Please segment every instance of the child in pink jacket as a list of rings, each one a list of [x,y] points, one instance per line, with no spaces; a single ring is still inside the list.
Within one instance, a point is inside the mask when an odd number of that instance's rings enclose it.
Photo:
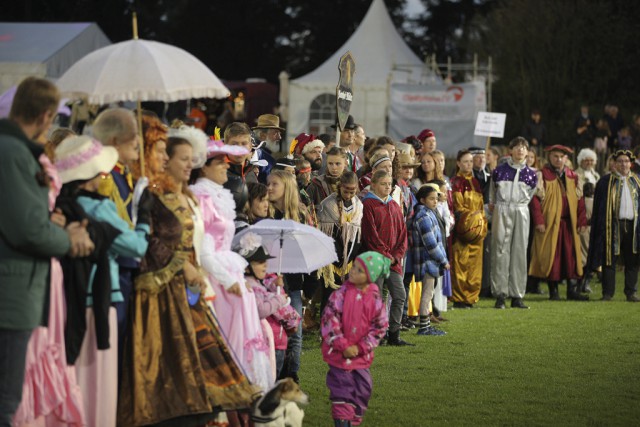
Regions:
[[[249,251],[244,251],[242,255],[248,263],[245,273],[246,286],[254,292],[259,316],[265,335],[272,335],[273,339],[269,344],[274,347],[270,349],[274,356],[274,379],[278,378],[282,369],[288,342],[287,334],[292,333],[298,328],[301,318],[295,309],[291,307],[289,298],[282,290],[282,278],[272,274],[267,274],[267,261],[273,258],[261,244],[261,240],[258,235],[253,235],[252,240],[258,244]],[[269,329],[268,333],[265,328]]]
[[[332,403],[332,415],[336,427],[346,427],[360,424],[370,398],[372,389],[372,381],[369,369],[373,360],[373,351],[384,335],[388,326],[387,314],[378,287],[375,282],[380,276],[385,277],[389,275],[391,260],[376,252],[370,251],[362,254],[355,259],[347,281],[332,294],[323,313],[321,331],[323,340],[322,347],[323,360],[330,365],[326,380]]]

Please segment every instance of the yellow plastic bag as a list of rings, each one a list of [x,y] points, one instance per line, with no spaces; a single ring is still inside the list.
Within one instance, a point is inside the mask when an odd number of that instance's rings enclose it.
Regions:
[[[421,299],[422,287],[422,282],[415,282],[415,278],[413,276],[409,287],[408,304],[408,316],[413,317],[419,315],[420,303]]]

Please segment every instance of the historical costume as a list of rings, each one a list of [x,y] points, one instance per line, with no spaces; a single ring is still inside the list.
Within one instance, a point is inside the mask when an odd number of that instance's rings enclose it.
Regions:
[[[183,426],[204,424],[215,416],[214,412],[247,408],[255,391],[235,362],[208,306],[202,297],[187,296],[187,284],[183,268],[185,261],[197,265],[194,247],[194,209],[182,206],[178,194],[157,188],[152,211],[152,232],[147,253],[141,264],[141,274],[135,279],[135,293],[132,300],[132,331],[124,354],[123,375],[118,410],[118,421],[120,425],[132,426],[152,424],[168,421],[173,425]]]
[[[205,236],[202,254],[202,265],[207,272],[216,295],[213,303],[219,324],[240,364],[251,381],[264,390],[269,389],[275,380],[271,374],[269,358],[269,343],[262,331],[254,293],[245,284],[244,274],[247,263],[243,257],[231,249],[235,228],[234,222],[236,208],[232,194],[220,184],[202,176],[191,188],[200,204],[204,219]],[[208,156],[222,155],[240,147],[224,146],[221,141],[209,141]],[[238,284],[242,293],[241,297],[226,291],[234,284]]]
[[[579,183],[582,187],[586,213],[587,221],[590,224],[593,208],[595,186],[600,179],[600,174],[596,171],[595,167],[597,163],[597,154],[592,150],[588,148],[584,148],[578,153],[577,162],[579,166],[575,171],[579,178]],[[583,267],[587,265],[588,258],[589,244],[591,227],[589,224],[580,234]],[[592,292],[589,283],[593,272],[587,270],[584,273],[581,289],[584,292]],[[586,167],[582,167],[583,163]]]
[[[492,174],[490,200],[494,207],[492,215],[491,246],[491,287],[493,295],[504,303],[504,298],[522,299],[525,293],[527,278],[527,256],[526,251],[528,243],[530,228],[530,219],[529,204],[536,190],[537,178],[536,172],[527,166],[525,162],[517,163],[510,157],[506,162],[497,167]]]
[[[478,302],[482,279],[483,240],[487,232],[486,220],[483,219],[484,212],[482,190],[478,181],[471,172],[467,175],[460,172],[455,176],[451,178],[453,204],[456,226],[452,242],[451,264],[452,278],[452,299],[454,306],[463,307],[469,307]],[[469,225],[476,216],[480,217],[478,221],[485,224],[478,229],[470,229]],[[466,237],[469,232],[474,233],[471,238]]]
[[[359,252],[361,233],[361,223],[363,215],[363,203],[355,196],[348,202],[343,201],[338,193],[333,193],[322,201],[317,208],[318,227],[321,231],[334,239],[339,262],[326,266],[319,271],[326,287],[337,289],[350,270],[351,262]],[[336,275],[340,281],[336,283]]]
[[[603,176],[596,186],[591,224],[591,235],[589,251],[588,271],[594,271],[601,266],[603,273],[602,277],[603,299],[609,301],[615,294],[615,278],[617,261],[619,256],[623,256],[625,268],[625,281],[624,292],[628,301],[639,301],[636,295],[640,260],[640,240],[638,236],[638,229],[640,198],[640,180],[637,175],[629,171],[625,175],[616,172]],[[629,150],[620,150],[613,154],[616,160],[626,161],[625,156],[632,162],[636,159]]]
[[[582,190],[578,184],[578,176],[564,165],[559,171],[550,165],[546,165],[538,174],[536,194],[531,203],[531,212],[535,226],[544,225],[544,232],[536,231],[533,238],[532,251],[532,258],[529,270],[529,275],[547,280],[550,291],[550,299],[559,299],[558,290],[558,283],[567,278],[567,298],[581,300],[588,298],[580,295],[577,281],[583,274],[582,256],[578,228],[586,226],[585,206],[582,197]],[[551,153],[555,151],[566,155],[572,153],[572,149],[559,145],[553,145],[545,150]]]
[[[103,196],[107,197],[115,204],[118,215],[123,220],[133,229],[134,225],[132,218],[133,199],[135,182],[133,176],[129,167],[118,161],[109,174],[105,179],[101,180],[98,192]],[[133,292],[133,278],[139,267],[139,262],[137,258],[128,256],[117,256],[119,280],[122,296],[122,300],[114,304],[117,312],[118,332],[118,342],[121,347],[124,343],[124,339],[128,322],[127,318],[129,311],[129,301],[130,297]],[[121,354],[119,354],[119,364],[121,361]]]

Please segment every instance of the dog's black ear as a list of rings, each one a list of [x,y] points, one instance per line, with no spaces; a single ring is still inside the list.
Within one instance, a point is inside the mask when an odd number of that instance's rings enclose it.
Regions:
[[[273,413],[280,404],[283,383],[279,383],[266,394],[260,403],[258,407],[262,414],[264,415]]]

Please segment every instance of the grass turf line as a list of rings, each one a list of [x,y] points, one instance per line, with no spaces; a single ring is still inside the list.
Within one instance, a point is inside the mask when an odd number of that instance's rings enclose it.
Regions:
[[[496,311],[493,299],[482,299],[475,309],[449,311],[443,314],[451,321],[439,325],[448,335],[419,337],[415,330],[402,333],[403,339],[415,343],[416,347],[377,347],[372,368],[373,394],[363,425],[372,426],[494,425],[638,425],[640,416],[640,303],[627,303],[622,292],[622,275],[618,274],[618,288],[613,302],[596,301],[601,295],[600,285],[595,283],[591,302],[547,301],[548,295],[528,295],[525,300],[531,310],[509,309]],[[320,351],[319,333],[305,334],[300,376],[302,388],[310,395],[311,402],[305,409],[304,426],[332,426],[325,376],[327,369]],[[562,294],[567,287],[560,286]]]

